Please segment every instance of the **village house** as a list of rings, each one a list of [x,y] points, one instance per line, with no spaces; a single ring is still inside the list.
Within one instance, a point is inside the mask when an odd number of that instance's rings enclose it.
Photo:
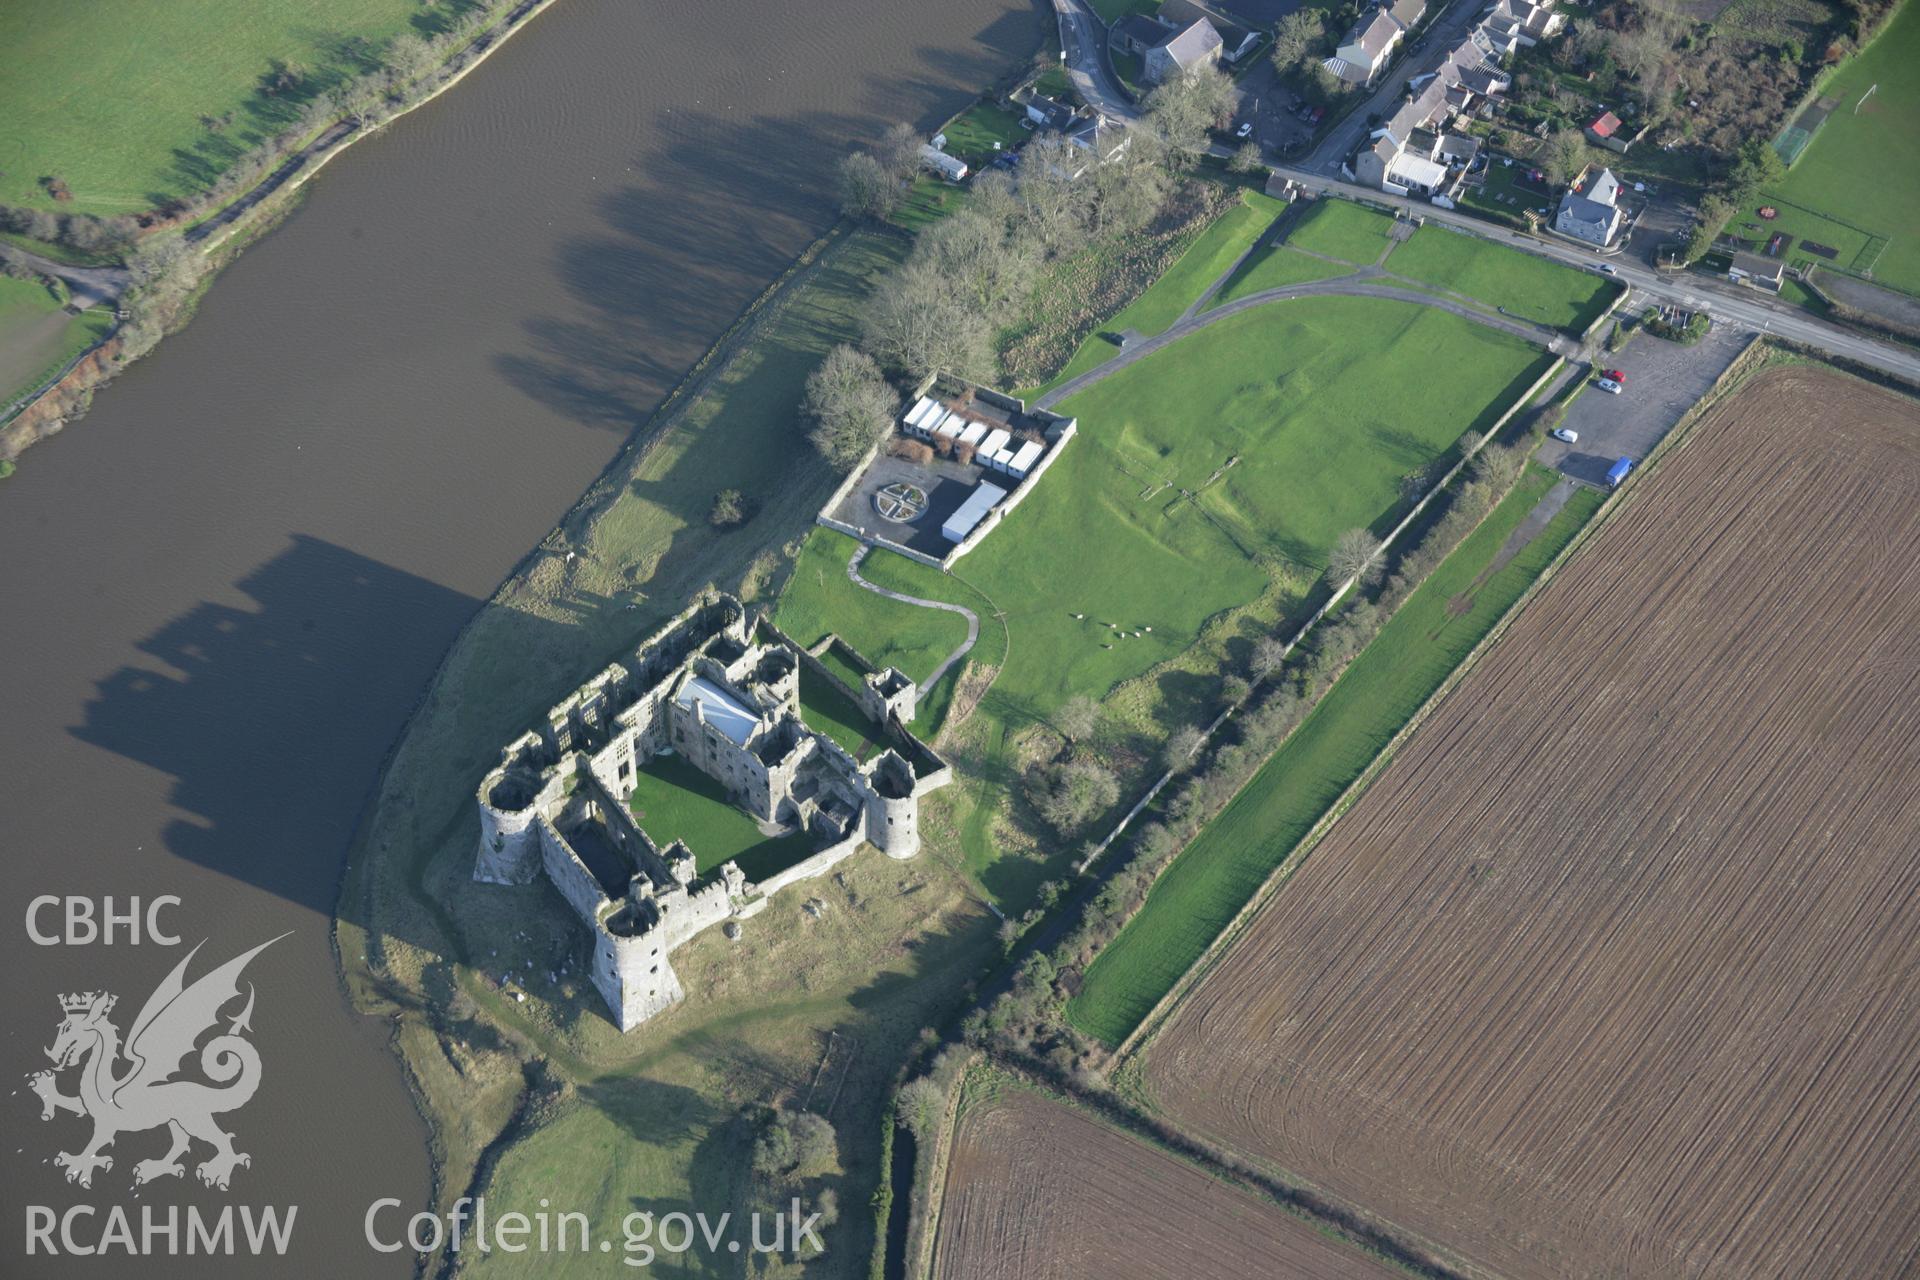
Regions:
[[[1167,36],[1159,43],[1146,50],[1143,56],[1143,74],[1149,83],[1159,84],[1202,65],[1217,65],[1224,45],[1219,33],[1208,20],[1200,18]]]
[[[1324,65],[1334,75],[1346,83],[1363,86],[1371,82],[1388,61],[1393,51],[1405,35],[1406,29],[1387,8],[1378,8],[1362,15]]]
[[[1618,206],[1620,182],[1610,169],[1602,169],[1596,174],[1590,169],[1583,172],[1561,201],[1553,223],[1554,229],[1562,234],[1602,247],[1609,245],[1617,233],[1625,213]]]
[[[1536,4],[1529,0],[1499,0],[1480,24],[1480,30],[1484,31],[1502,56],[1510,54],[1518,47],[1531,47],[1543,39],[1551,38],[1565,27],[1567,18],[1547,5]]]

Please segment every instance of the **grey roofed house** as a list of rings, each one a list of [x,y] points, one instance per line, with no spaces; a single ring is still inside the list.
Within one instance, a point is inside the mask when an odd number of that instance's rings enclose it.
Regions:
[[[1465,164],[1471,163],[1478,155],[1480,148],[1479,140],[1470,136],[1449,133],[1441,136],[1435,154],[1442,160]]]
[[[1405,27],[1385,8],[1373,10],[1358,21],[1336,49],[1334,58],[1364,72],[1367,79],[1378,71],[1404,33]]]
[[[1144,74],[1149,81],[1157,84],[1200,65],[1217,63],[1223,47],[1222,37],[1209,21],[1202,18],[1175,32],[1147,51],[1144,58]]]
[[[1554,220],[1554,229],[1562,233],[1603,247],[1609,244],[1617,231],[1623,214],[1616,204],[1620,188],[1618,180],[1610,171],[1604,169],[1587,184],[1584,191],[1577,185],[1563,196]]]
[[[1075,109],[1067,104],[1040,94],[1035,94],[1025,104],[1026,117],[1041,129],[1066,130],[1079,118]]]
[[[1171,24],[1146,14],[1135,13],[1124,16],[1111,27],[1112,36],[1120,45],[1123,51],[1143,55],[1150,49],[1162,43],[1174,30]]]
[[[1411,29],[1423,16],[1427,7],[1426,0],[1393,0],[1386,10],[1405,28]]]

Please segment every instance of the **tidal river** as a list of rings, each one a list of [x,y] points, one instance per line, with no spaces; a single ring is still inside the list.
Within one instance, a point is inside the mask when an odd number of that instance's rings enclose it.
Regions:
[[[899,118],[930,126],[1036,49],[1045,15],[1014,0],[561,0],[457,88],[339,158],[312,184],[303,207],[216,281],[192,324],[103,393],[85,421],[30,452],[0,494],[0,833],[9,917],[0,923],[6,1088],[0,1166],[0,1275],[404,1275],[411,1262],[367,1249],[361,1222],[374,1196],[426,1197],[427,1140],[379,1026],[349,1014],[330,949],[329,920],[343,858],[385,753],[454,633],[716,335],[832,218],[832,165],[845,148]],[[83,1190],[53,1160],[85,1145],[88,1121],[62,1111],[45,1124],[26,1076],[46,1067],[69,993],[112,991],[119,1000],[103,1018],[126,1037],[149,996],[198,942],[188,981],[283,933],[238,976],[260,1061],[258,1094],[215,1120],[249,1157],[223,1193],[194,1177],[211,1149],[196,1142],[182,1176],[133,1187],[135,1165],[167,1151],[165,1127],[123,1132]],[[114,1206],[126,1208],[137,1247],[143,1219],[194,1206],[210,1222],[228,1205],[243,1249],[242,1209],[297,1209],[286,1261],[153,1257],[129,1266],[109,1230]],[[60,1216],[75,1205],[71,1245],[110,1244],[113,1261],[27,1253],[36,1206]],[[175,895],[153,918],[173,946],[115,925],[111,946],[88,940],[87,914]],[[185,1216],[177,1236],[147,1235],[152,1253],[188,1248]]]

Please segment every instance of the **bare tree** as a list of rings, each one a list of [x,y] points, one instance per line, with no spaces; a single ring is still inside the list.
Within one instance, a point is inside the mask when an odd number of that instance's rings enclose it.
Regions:
[[[807,379],[803,408],[812,425],[807,436],[812,446],[838,470],[851,470],[865,455],[867,451],[889,434],[899,400],[872,358],[843,343],[833,348]]]
[[[1583,135],[1579,131],[1569,128],[1560,130],[1549,140],[1544,168],[1550,181],[1557,185],[1569,185],[1576,180],[1590,161],[1590,151]]]
[[[868,305],[863,318],[863,346],[884,365],[917,378],[942,371],[983,379],[992,376],[994,361],[991,344],[991,326],[986,316],[962,297],[929,262],[914,259],[883,281]]]
[[[1270,55],[1275,66],[1283,74],[1294,71],[1302,62],[1316,54],[1324,33],[1324,25],[1319,11],[1311,9],[1299,9],[1281,19],[1275,28],[1275,43]]]
[[[1101,709],[1098,703],[1089,696],[1082,694],[1071,698],[1056,711],[1053,717],[1054,726],[1068,739],[1075,742],[1083,741],[1091,736],[1097,728],[1101,715]]]
[[[1379,539],[1366,529],[1349,529],[1338,537],[1330,555],[1327,577],[1335,586],[1353,577],[1368,582],[1377,577],[1381,569],[1379,558],[1381,547]]]
[[[1016,194],[1024,223],[1047,250],[1053,253],[1071,252],[1085,239],[1087,212],[1087,193],[1075,183],[1075,176],[1091,163],[1091,158],[1056,134],[1037,140],[1024,149]]]
[[[1263,154],[1259,144],[1250,139],[1236,149],[1227,162],[1227,167],[1231,172],[1243,174],[1253,172],[1263,165]]]
[[[875,152],[876,158],[902,185],[911,180],[919,170],[921,138],[909,124],[897,122],[888,128]]]
[[[1183,725],[1172,731],[1163,750],[1163,761],[1169,770],[1177,771],[1190,766],[1196,753],[1204,741],[1204,737],[1200,730],[1190,725]]]
[[[1230,77],[1216,67],[1202,64],[1162,84],[1148,95],[1145,102],[1147,120],[1169,151],[1192,158],[1205,153],[1210,145],[1210,130],[1222,127],[1230,120],[1237,105],[1238,93]]]
[[[897,205],[902,185],[877,158],[865,152],[857,152],[847,156],[841,161],[838,172],[840,208],[849,216],[879,221],[887,217]]]
[[[1092,762],[1077,761],[1036,769],[1029,775],[1028,794],[1041,818],[1062,835],[1072,835],[1103,810],[1113,805],[1119,797],[1118,782],[1110,771]]]
[[[928,226],[918,238],[914,255],[964,294],[982,312],[991,312],[1018,298],[1024,298],[1031,289],[1038,264],[1037,245],[1025,238],[1008,239],[1005,225],[967,207]]]
[[[1256,679],[1267,677],[1280,667],[1286,656],[1286,645],[1275,637],[1268,636],[1257,640],[1249,657],[1249,670]]]

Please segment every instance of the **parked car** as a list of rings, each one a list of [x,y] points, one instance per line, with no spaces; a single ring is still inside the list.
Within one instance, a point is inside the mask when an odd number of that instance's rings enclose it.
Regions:
[[[1611,264],[1603,264],[1598,268],[1602,273],[1610,275],[1617,275],[1619,270]]]
[[[1554,439],[1570,444],[1578,443],[1578,433],[1571,429],[1563,427],[1553,429],[1550,433]]]
[[[1243,123],[1236,129],[1235,134],[1236,138],[1244,139],[1250,136],[1253,131],[1253,123],[1249,121]]]
[[[1628,380],[1627,376],[1623,371],[1616,369],[1603,370],[1601,376],[1615,382],[1624,387]]]
[[[1596,384],[1598,388],[1611,394],[1619,395],[1623,389],[1622,385],[1610,378],[1600,377]]]

